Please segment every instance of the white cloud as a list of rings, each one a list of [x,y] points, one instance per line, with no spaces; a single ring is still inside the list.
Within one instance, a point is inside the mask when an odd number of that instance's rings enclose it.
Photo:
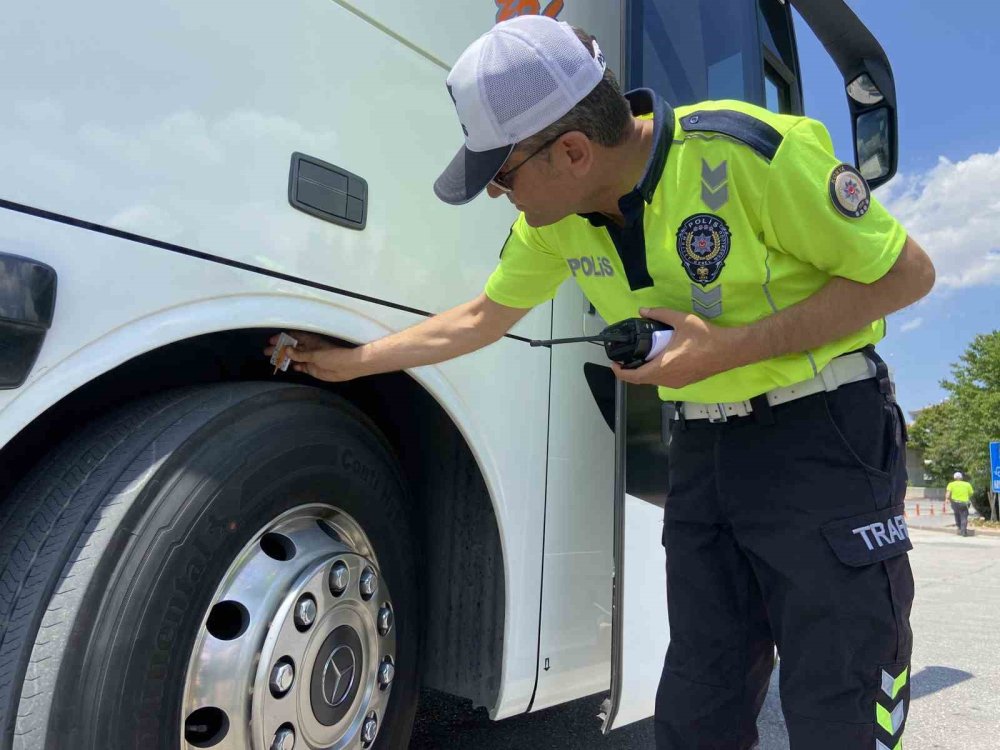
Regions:
[[[910,175],[901,174],[877,193],[879,198],[934,260],[937,271],[937,287],[941,289],[1000,284],[1000,148],[995,154],[973,154],[964,161],[953,162],[941,156],[935,166],[922,174]]]
[[[919,317],[902,324],[900,328],[900,332],[907,332],[915,330],[921,326],[924,322],[924,318]]]

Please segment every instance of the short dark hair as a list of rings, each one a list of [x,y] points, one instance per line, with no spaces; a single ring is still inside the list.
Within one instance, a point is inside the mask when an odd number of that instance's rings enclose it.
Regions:
[[[582,100],[556,122],[518,144],[526,150],[537,150],[547,141],[554,140],[563,133],[577,131],[584,133],[589,139],[607,147],[619,145],[624,138],[631,116],[631,109],[621,90],[614,74],[609,67],[604,74],[603,80]],[[575,25],[573,29],[580,41],[593,57],[594,53],[592,43],[595,38]]]

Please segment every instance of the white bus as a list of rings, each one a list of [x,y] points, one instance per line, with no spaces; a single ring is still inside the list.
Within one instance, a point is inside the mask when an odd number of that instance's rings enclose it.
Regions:
[[[457,210],[436,200],[430,186],[461,138],[443,80],[453,61],[489,24],[521,13],[546,13],[591,31],[627,87],[652,86],[674,104],[735,97],[797,114],[802,101],[791,9],[783,0],[218,0],[102,0],[80,2],[7,3],[0,30],[0,460],[0,750],[402,748],[407,745],[421,685],[468,698],[498,719],[604,693],[604,732],[650,714],[668,636],[660,533],[664,487],[655,393],[632,392],[627,419],[600,347],[530,348],[527,340],[594,333],[604,326],[573,284],[530,314],[496,345],[452,362],[333,386],[271,368],[261,351],[279,330],[309,329],[352,346],[400,330],[479,293],[514,218],[506,204],[481,200]],[[863,173],[877,185],[895,172],[895,98],[890,68],[880,47],[841,0],[793,1],[844,73]]]

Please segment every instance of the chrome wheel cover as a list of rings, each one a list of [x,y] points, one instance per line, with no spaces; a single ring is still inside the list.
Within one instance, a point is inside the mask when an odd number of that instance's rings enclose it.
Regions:
[[[258,532],[233,561],[213,596],[188,663],[183,696],[181,747],[185,750],[208,747],[224,750],[361,750],[371,745],[381,728],[392,687],[396,659],[395,614],[392,601],[370,544],[359,524],[344,512],[327,505],[305,505],[286,512]]]

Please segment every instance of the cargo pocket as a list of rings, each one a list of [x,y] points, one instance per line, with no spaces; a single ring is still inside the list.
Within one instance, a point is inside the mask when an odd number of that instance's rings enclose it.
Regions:
[[[830,522],[821,527],[821,531],[837,557],[843,564],[853,567],[862,567],[904,554],[913,548],[909,536],[904,514],[904,504],[898,504],[876,511]]]
[[[863,626],[851,634],[858,644],[850,667],[865,683],[864,703],[868,703],[875,741],[872,750],[899,750],[909,706],[909,665],[913,640],[909,620],[913,597],[913,579],[906,553],[913,548],[904,516],[904,505],[897,504],[887,508],[834,521],[821,526],[821,531],[841,564],[857,569],[850,572],[852,582],[851,597],[863,615]]]

